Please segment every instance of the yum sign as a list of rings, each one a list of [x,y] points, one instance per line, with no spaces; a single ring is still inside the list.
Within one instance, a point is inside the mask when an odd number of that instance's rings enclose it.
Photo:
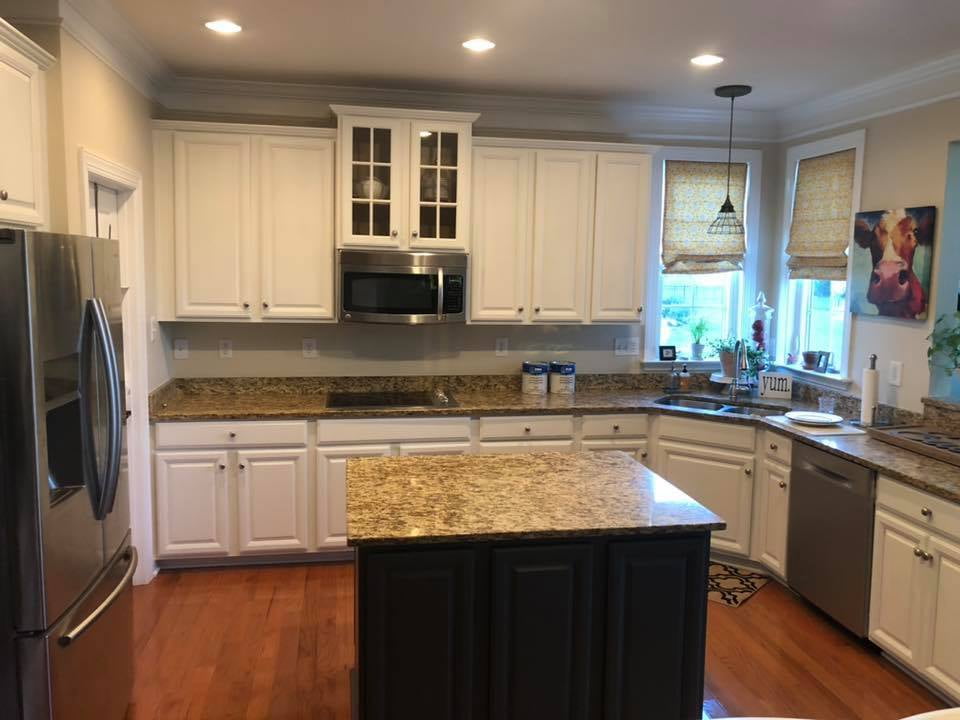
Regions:
[[[759,388],[761,397],[788,399],[792,397],[792,382],[793,378],[789,375],[779,373],[761,372],[759,375]]]

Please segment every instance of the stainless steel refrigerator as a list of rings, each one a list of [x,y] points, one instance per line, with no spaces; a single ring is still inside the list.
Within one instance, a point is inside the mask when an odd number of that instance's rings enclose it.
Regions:
[[[126,489],[122,325],[118,241],[0,229],[0,572],[0,718],[73,720],[77,719],[118,720],[126,713],[133,677],[132,620],[132,579],[138,559],[130,543],[129,503]]]

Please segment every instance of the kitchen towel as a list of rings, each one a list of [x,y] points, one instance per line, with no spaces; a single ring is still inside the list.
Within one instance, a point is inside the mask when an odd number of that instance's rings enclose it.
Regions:
[[[791,421],[783,415],[778,416],[770,416],[766,419],[774,423],[790,429],[792,431],[818,437],[827,436],[852,435],[858,435],[867,434],[864,430],[847,424],[819,427],[802,425]]]

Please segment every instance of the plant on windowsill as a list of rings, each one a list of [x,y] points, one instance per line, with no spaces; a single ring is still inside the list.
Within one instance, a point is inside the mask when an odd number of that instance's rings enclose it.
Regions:
[[[760,372],[765,370],[769,364],[769,357],[765,349],[747,346],[747,351],[748,375],[751,380],[758,380]]]
[[[726,377],[733,377],[736,373],[736,337],[713,339],[710,344],[713,353],[716,353],[719,357],[721,365],[721,374]]]
[[[690,331],[692,339],[691,351],[693,360],[697,361],[701,361],[703,357],[704,346],[703,341],[704,337],[709,329],[709,324],[706,319],[701,317],[690,327]]]
[[[933,332],[927,338],[931,343],[928,349],[928,359],[931,367],[941,368],[950,377],[960,369],[960,311],[949,315],[943,315],[936,321]]]

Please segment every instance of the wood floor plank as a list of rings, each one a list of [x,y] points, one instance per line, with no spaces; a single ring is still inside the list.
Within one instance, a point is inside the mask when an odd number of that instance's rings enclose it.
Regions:
[[[351,720],[350,673],[355,661],[354,612],[354,569],[352,564],[315,564],[307,565],[162,572],[150,585],[134,588],[136,679],[127,720]],[[881,657],[873,646],[857,640],[777,583],[770,583],[738,609],[709,602],[704,720],[740,716],[806,717],[821,720],[894,720],[944,706],[937,698]]]

